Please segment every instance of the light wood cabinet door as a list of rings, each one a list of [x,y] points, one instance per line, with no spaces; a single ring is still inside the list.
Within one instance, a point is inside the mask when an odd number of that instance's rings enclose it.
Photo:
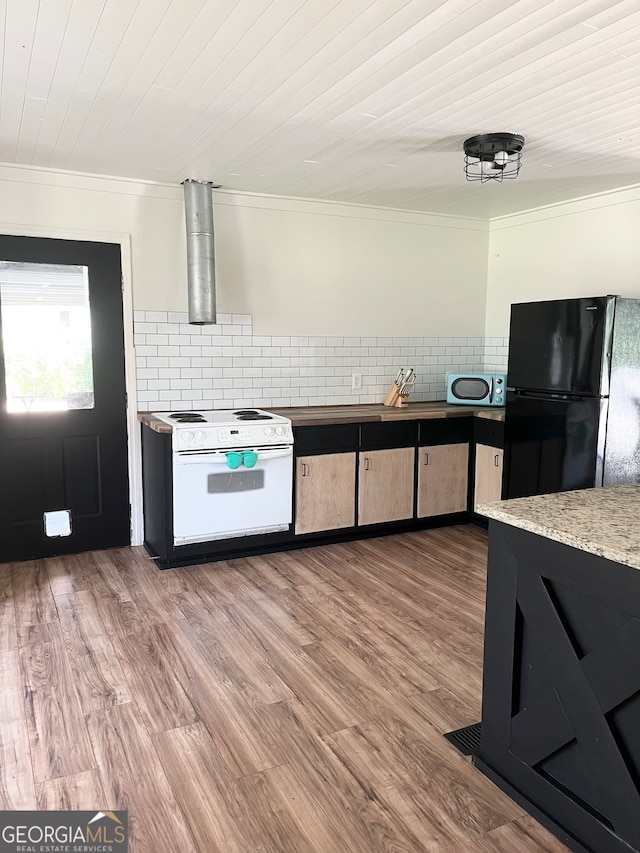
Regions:
[[[490,503],[501,499],[502,487],[503,449],[477,443],[475,450],[475,481],[474,508],[479,504]]]
[[[355,526],[355,487],[356,453],[336,453],[301,457],[296,460],[296,510],[295,533],[300,534]]]
[[[359,452],[358,525],[365,525],[404,519],[413,517],[415,447]]]
[[[427,517],[467,511],[468,479],[469,447],[467,443],[446,445],[426,446],[418,448],[418,518]]]

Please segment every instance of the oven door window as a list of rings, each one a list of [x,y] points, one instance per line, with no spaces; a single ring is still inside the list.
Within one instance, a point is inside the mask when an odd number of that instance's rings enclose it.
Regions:
[[[207,492],[210,494],[222,494],[252,491],[265,488],[265,470],[251,470],[249,471],[241,471],[214,473],[208,474],[207,479]]]

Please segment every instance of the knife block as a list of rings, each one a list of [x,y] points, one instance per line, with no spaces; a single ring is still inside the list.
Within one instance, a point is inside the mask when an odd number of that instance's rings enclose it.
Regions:
[[[409,394],[400,395],[400,390],[397,384],[393,382],[390,387],[386,396],[383,402],[383,405],[391,407],[400,407],[408,405],[408,400]]]

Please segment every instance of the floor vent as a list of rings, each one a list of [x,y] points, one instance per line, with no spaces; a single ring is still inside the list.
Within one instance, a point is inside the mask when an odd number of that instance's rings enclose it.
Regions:
[[[480,745],[481,731],[481,723],[479,722],[469,726],[444,734],[444,736],[454,747],[464,755],[468,756],[477,753]]]

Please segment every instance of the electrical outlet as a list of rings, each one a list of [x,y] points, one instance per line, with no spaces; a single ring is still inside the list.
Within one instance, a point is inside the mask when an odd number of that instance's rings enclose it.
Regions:
[[[352,373],[352,391],[358,391],[362,390],[362,374],[358,373]]]

